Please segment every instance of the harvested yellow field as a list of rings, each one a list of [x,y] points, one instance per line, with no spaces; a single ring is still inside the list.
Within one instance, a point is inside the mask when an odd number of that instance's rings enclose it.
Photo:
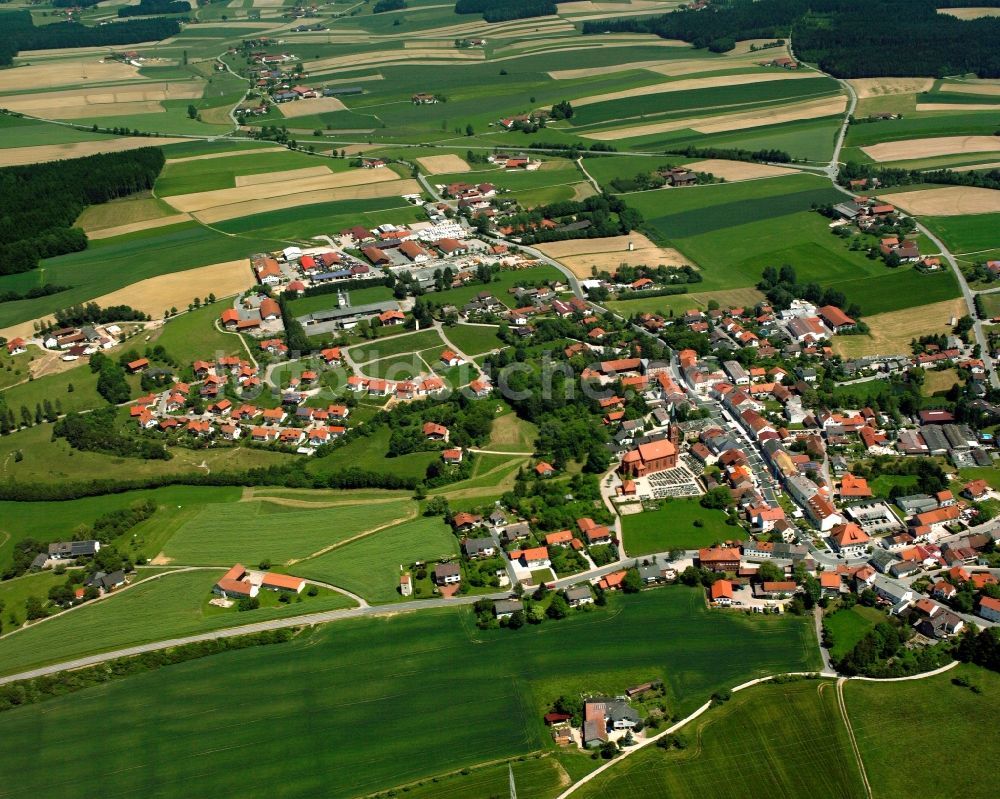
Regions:
[[[974,94],[983,95],[1000,95],[1000,83],[985,82],[963,82],[947,83],[942,85],[941,90],[949,92]]]
[[[778,71],[773,70],[764,73],[705,77],[666,82],[621,91],[583,97],[572,101],[574,106],[585,106],[591,104],[654,94],[712,88],[721,86],[753,84],[785,79],[815,78],[815,73],[808,72]]]
[[[952,216],[991,213],[1000,212],[1000,191],[989,189],[959,186],[939,188],[896,193],[885,195],[886,199],[911,214],[917,216]]]
[[[948,8],[938,9],[938,13],[945,14],[955,17],[962,20],[971,20],[985,17],[1000,16],[1000,8],[990,7],[968,7],[964,8]]]
[[[126,88],[110,87],[83,93],[72,90],[50,92],[3,98],[2,105],[12,111],[45,118],[64,119],[73,119],[97,116],[112,116],[164,112],[161,100],[199,99],[205,90],[201,83],[185,82],[147,84],[143,86]]]
[[[986,136],[954,136],[917,139],[881,143],[860,148],[870,157],[877,161],[890,161],[925,158],[957,154],[1000,151],[1000,137]]]
[[[265,146],[260,148],[246,149],[200,155],[167,159],[165,164],[174,164],[195,161],[231,157],[241,157],[247,155],[252,155],[268,153],[273,153],[277,151],[283,151],[287,148],[276,146]]]
[[[282,115],[287,118],[294,118],[316,114],[346,110],[344,103],[336,97],[321,97],[300,100],[292,102],[282,103],[277,106]]]
[[[101,153],[119,152],[144,147],[171,144],[186,140],[184,137],[169,138],[165,137],[124,137],[120,138],[63,144],[0,149],[0,166],[11,166],[60,160],[74,158]]]
[[[634,232],[623,236],[555,242],[536,245],[537,249],[562,263],[579,278],[591,278],[594,269],[614,273],[621,264],[655,266],[662,265],[673,266],[694,265],[679,252],[671,248],[662,248],[640,233]],[[629,250],[630,243],[634,248]]]
[[[357,69],[363,66],[373,66],[403,61],[416,61],[429,58],[442,60],[446,62],[479,61],[485,60],[485,55],[482,51],[429,49],[400,50],[391,48],[384,48],[374,52],[319,59],[308,63],[307,68],[313,72],[330,71],[338,68],[345,69]]]
[[[716,159],[710,159],[685,165],[688,169],[701,172],[708,172],[727,181],[738,181],[786,175],[800,171],[793,168],[778,167],[764,164]]]
[[[176,214],[143,221],[119,225],[114,227],[104,228],[88,233],[88,239],[93,240],[109,238],[150,229],[172,225],[190,221],[191,217],[187,214]]]
[[[977,104],[973,103],[963,104],[939,103],[918,103],[915,107],[916,112],[929,112],[942,111],[946,112],[969,111],[1000,111],[1000,104]]]
[[[164,310],[173,307],[184,307],[196,296],[204,296],[210,293],[223,297],[239,293],[257,283],[246,258],[154,277],[141,281],[93,300],[103,307],[124,304],[143,311],[156,318],[162,318]]]
[[[678,2],[658,2],[654,0],[632,0],[626,3],[611,3],[591,2],[591,0],[575,0],[571,2],[559,4],[559,15],[591,14],[604,12],[613,13],[618,17],[622,11],[641,11],[645,12],[658,11],[663,13],[682,4]]]
[[[614,140],[651,135],[678,130],[691,129],[700,133],[715,133],[778,124],[789,121],[817,118],[842,113],[846,109],[847,99],[844,95],[785,106],[702,118],[673,120],[657,123],[636,125],[581,135],[594,140]]]
[[[589,197],[596,195],[597,191],[591,183],[587,181],[583,181],[572,185],[574,192],[572,199],[574,201],[581,201]]]
[[[410,40],[404,41],[403,45],[404,49],[434,48],[447,49],[454,49],[455,45],[453,40],[431,39],[422,39],[420,40]]]
[[[428,174],[464,173],[469,172],[471,168],[467,162],[459,156],[454,154],[447,154],[443,155],[428,156],[415,159]]]
[[[62,60],[52,63],[31,64],[0,70],[0,93],[15,91],[22,91],[29,86],[37,91],[64,86],[76,86],[83,88],[90,84],[104,83],[133,80],[143,80],[136,67],[119,62],[103,62],[93,56],[72,61]]]
[[[198,220],[205,223],[212,223],[255,214],[312,204],[343,200],[354,200],[396,196],[420,193],[420,185],[414,180],[405,180],[397,179],[386,182],[377,182],[335,189],[327,189],[275,196],[216,206],[191,214]]]
[[[89,234],[94,231],[137,222],[142,222],[170,215],[172,211],[159,200],[147,193],[143,196],[114,200],[107,202],[88,206],[75,221],[74,226],[79,227]]]
[[[328,166],[319,166],[250,175],[235,176],[235,183],[236,187],[250,186],[308,178],[331,175]]]
[[[940,333],[947,334],[951,332],[950,320],[968,313],[964,300],[957,298],[932,304],[866,317],[865,321],[870,329],[870,335],[840,336],[834,337],[832,346],[836,354],[844,358],[855,358],[867,355],[890,355],[910,352],[910,341],[923,335]]]
[[[1000,162],[996,161],[992,162],[949,167],[950,171],[959,172],[994,169],[1000,168]]]
[[[341,173],[331,173],[286,183],[282,185],[270,185],[266,190],[267,195],[274,197],[311,191],[326,190],[397,180],[398,176],[391,169],[373,170],[354,169]],[[254,192],[249,192],[243,187],[229,188],[181,195],[165,198],[168,203],[179,211],[189,212],[202,211],[213,207],[227,205],[251,199]]]
[[[934,79],[930,78],[868,78],[866,79],[854,79],[847,81],[854,89],[859,99],[889,95],[910,94],[929,91],[933,87]]]

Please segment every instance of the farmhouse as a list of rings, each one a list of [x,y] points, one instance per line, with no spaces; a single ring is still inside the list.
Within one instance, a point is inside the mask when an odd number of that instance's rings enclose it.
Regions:
[[[278,591],[286,591],[300,594],[305,586],[305,579],[285,575],[267,572],[263,577],[261,581],[261,587],[271,590]]]
[[[48,556],[52,559],[61,559],[81,557],[91,557],[97,554],[101,547],[100,541],[94,540],[83,540],[81,541],[67,541],[51,543],[48,546]]]
[[[740,566],[740,550],[733,547],[712,547],[700,549],[698,559],[702,568],[718,572],[737,571]]]

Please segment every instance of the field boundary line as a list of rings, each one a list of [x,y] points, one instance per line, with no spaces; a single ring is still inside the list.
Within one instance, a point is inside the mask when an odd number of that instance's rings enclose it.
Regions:
[[[302,558],[292,559],[286,562],[286,565],[291,566],[307,560],[313,559],[328,553],[334,550],[372,535],[387,528],[413,520],[417,517],[417,510],[414,509],[404,517],[401,517],[379,526],[362,532],[342,541],[330,545]]]
[[[842,677],[837,680],[836,687],[839,708],[847,731],[851,745],[865,788],[868,799],[873,799],[873,794],[860,751],[847,711],[846,705],[843,692],[843,686],[848,678]]]

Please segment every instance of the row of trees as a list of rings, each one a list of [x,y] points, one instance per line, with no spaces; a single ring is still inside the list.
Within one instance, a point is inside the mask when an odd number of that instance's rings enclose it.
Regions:
[[[102,47],[161,40],[180,33],[180,24],[175,18],[153,17],[91,27],[77,22],[59,22],[36,27],[28,10],[15,10],[0,12],[0,66],[9,66],[19,50],[40,50],[96,46]],[[87,5],[75,1],[72,5]]]
[[[147,147],[125,152],[102,154],[50,163],[0,168],[0,274],[12,274],[35,269],[40,259],[85,249],[88,241],[82,230],[73,226],[76,219],[88,205],[96,204],[151,189],[165,162],[164,155],[159,148]]]
[[[846,188],[852,180],[868,179],[873,186],[876,179],[880,187],[929,183],[983,188],[1000,190],[1000,169],[995,168],[979,171],[956,172],[948,169],[940,169],[929,171],[882,167],[875,164],[863,164],[851,161],[845,164],[838,174],[837,181]]]
[[[481,13],[485,22],[497,22],[553,15],[557,12],[556,4],[557,0],[457,0],[454,13],[461,14]]]

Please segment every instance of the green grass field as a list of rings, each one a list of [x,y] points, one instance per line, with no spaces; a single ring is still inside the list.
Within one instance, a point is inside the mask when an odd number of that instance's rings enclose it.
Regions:
[[[987,799],[996,795],[995,779],[989,776],[994,739],[984,726],[1000,714],[1000,675],[975,666],[963,665],[942,675],[922,680],[886,684],[851,681],[845,686],[845,701],[864,764],[875,796],[900,799],[921,795],[953,795],[977,799]],[[960,752],[967,768],[944,771],[903,768],[892,754],[893,740],[902,740],[904,735],[908,745],[917,748],[929,746],[940,740],[947,740],[949,751]],[[951,680],[961,675],[982,689],[980,694],[952,684]]]
[[[963,216],[941,217],[924,217],[920,220],[945,243],[949,249],[956,253],[973,253],[1000,247],[1000,213]]]
[[[227,236],[191,222],[91,242],[87,250],[44,260],[40,269],[18,275],[0,276],[0,292],[9,289],[23,291],[46,282],[72,286],[69,290],[52,296],[0,304],[0,327],[30,320],[51,313],[56,309],[86,301],[147,278],[244,257],[253,252],[273,249],[276,243],[251,237],[242,238]],[[192,286],[192,299],[203,292]]]
[[[94,479],[95,475],[108,479],[138,479],[143,477],[195,472],[207,468],[215,472],[243,472],[248,469],[284,463],[300,456],[269,450],[232,447],[195,450],[184,448],[169,448],[172,458],[168,460],[144,460],[75,450],[63,439],[52,439],[52,424],[43,424],[0,438],[0,476],[27,482],[36,481],[45,483],[64,480],[84,482]],[[12,456],[17,450],[23,454],[23,460],[17,462]]]
[[[277,604],[250,612],[217,609],[205,606],[214,583],[225,571],[210,569],[166,574],[109,597],[0,638],[0,670],[9,673],[44,664],[153,641],[292,615],[351,607],[354,603],[342,594],[327,592],[299,603]]]
[[[407,500],[382,503],[366,503],[336,507],[306,509],[256,501],[224,506],[208,506],[174,532],[162,551],[171,564],[196,565],[224,565],[239,561],[250,565],[267,559],[276,565],[307,557],[318,551],[362,533],[412,515],[415,507]]]
[[[737,694],[723,706],[711,710],[680,732],[688,742],[686,750],[666,752],[652,745],[593,780],[578,792],[580,797],[670,797],[698,799],[711,795],[734,797],[757,795],[787,799],[806,796],[837,797],[841,799],[862,799],[866,794],[839,708],[833,682],[803,681],[787,684],[758,686]]]
[[[813,203],[837,202],[843,197],[817,176],[803,174],[760,181],[707,186],[679,191],[651,191],[625,195],[627,202],[644,214],[646,231],[654,238],[672,245],[702,267],[703,281],[696,286],[700,292],[755,286],[765,266],[785,263],[795,266],[800,280],[840,289],[868,315],[957,297],[958,285],[950,271],[925,276],[908,267],[891,270],[880,261],[867,258],[862,252],[850,250],[848,244],[831,233],[826,219],[809,209]]]
[[[455,555],[458,551],[458,540],[439,517],[421,517],[414,520],[388,528],[372,535],[296,565],[295,569],[297,574],[337,585],[358,594],[370,602],[384,603],[402,599],[398,593],[399,567],[420,560],[425,562]]]
[[[508,290],[519,283],[536,283],[544,281],[565,281],[564,275],[552,266],[544,265],[539,267],[502,272],[497,275],[495,280],[487,285],[474,281],[467,285],[433,294],[433,301],[442,305],[453,304],[460,308],[481,292],[486,291],[490,292],[501,302],[511,308],[516,307],[516,301]]]
[[[197,359],[210,360],[219,355],[236,355],[247,358],[247,352],[239,335],[220,331],[215,324],[224,309],[232,307],[232,300],[225,300],[182,314],[167,321],[150,343],[156,345],[162,345],[171,356],[184,366],[188,366]]]
[[[349,348],[348,353],[358,363],[365,363],[370,361],[384,359],[391,356],[417,352],[428,349],[439,347],[443,350],[445,346],[438,333],[434,330],[425,330],[417,332],[405,333],[401,335],[395,335],[391,338],[355,345]]]
[[[497,334],[498,328],[493,326],[484,326],[461,324],[457,324],[445,329],[445,334],[449,340],[465,354],[471,357],[488,352],[506,345],[499,338]]]
[[[688,713],[715,690],[761,674],[816,666],[815,644],[808,620],[791,617],[751,618],[707,611],[700,591],[678,587],[612,600],[608,608],[516,632],[475,630],[470,611],[446,609],[334,623],[306,632],[291,643],[229,653],[110,683],[47,702],[44,725],[38,723],[38,709],[23,708],[0,715],[6,758],[20,765],[19,789],[56,797],[91,793],[90,785],[112,792],[144,786],[166,796],[190,796],[195,777],[198,793],[225,792],[250,747],[254,748],[254,783],[337,798],[364,795],[471,765],[538,750],[546,744],[541,715],[557,695],[620,690],[636,682],[659,678],[668,685],[671,712]],[[100,736],[87,736],[96,709],[112,707],[130,720],[129,725],[112,725]],[[63,768],[54,774],[32,767],[48,760],[57,748]],[[608,647],[606,635],[613,634],[617,645]],[[144,768],[155,754],[156,769]]]
[[[97,391],[97,374],[92,372],[87,364],[82,364],[66,371],[29,380],[13,386],[3,391],[2,395],[7,405],[14,411],[16,419],[20,422],[19,407],[24,406],[34,413],[36,405],[47,399],[55,408],[57,401],[63,412],[69,412],[106,406],[107,402]]]
[[[157,502],[161,509],[152,518],[135,529],[139,534],[148,525],[159,525],[161,517],[172,509],[194,505],[200,507],[214,503],[235,502],[240,496],[239,488],[219,487],[172,486],[156,489],[126,492],[59,502],[0,502],[0,569],[9,566],[13,544],[25,538],[33,538],[44,543],[71,538],[74,531],[80,524],[91,524],[98,517],[109,512],[126,508],[138,500],[151,499]]]
[[[328,474],[338,472],[348,467],[394,474],[405,477],[424,478],[429,463],[441,457],[439,452],[417,452],[391,458],[386,457],[388,450],[390,431],[387,427],[381,427],[368,436],[362,436],[334,451],[328,456],[312,459],[307,467],[308,471],[315,474]]]
[[[886,616],[878,610],[858,605],[848,609],[842,609],[825,617],[825,622],[833,638],[834,644],[830,651],[831,656],[834,660],[838,660],[848,653],[877,623],[886,620]]]
[[[325,167],[332,171],[345,171],[350,167],[347,160],[320,158],[283,149],[265,153],[167,164],[157,180],[155,189],[158,196],[163,197],[235,187],[235,177],[307,168]]]
[[[672,549],[689,549],[705,547],[738,535],[739,528],[725,524],[726,516],[722,511],[702,508],[696,499],[673,499],[658,510],[622,516],[622,534],[625,548],[630,557],[668,551]],[[698,520],[703,526],[694,526]]]

